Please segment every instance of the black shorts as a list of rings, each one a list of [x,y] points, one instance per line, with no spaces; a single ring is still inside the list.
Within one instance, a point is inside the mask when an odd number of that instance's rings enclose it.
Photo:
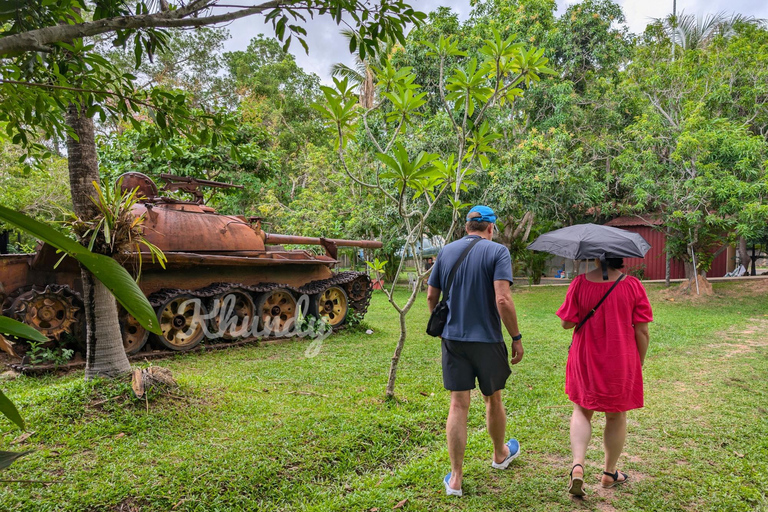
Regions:
[[[465,342],[442,339],[442,364],[444,387],[450,391],[463,391],[475,389],[475,378],[483,395],[489,396],[497,391],[505,388],[506,381],[511,373],[507,348],[504,342],[499,343]]]

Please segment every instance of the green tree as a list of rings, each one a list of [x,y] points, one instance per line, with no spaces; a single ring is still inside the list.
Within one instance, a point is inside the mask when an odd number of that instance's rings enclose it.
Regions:
[[[447,59],[467,57],[452,37],[439,37],[437,43],[425,42],[439,71],[438,93],[453,142],[451,150],[442,155],[421,149],[423,143],[422,108],[427,104],[427,98],[410,67],[398,69],[389,64],[379,71],[377,78],[381,101],[369,109],[360,108],[347,79],[335,80],[335,88],[324,87],[325,103],[317,107],[326,119],[337,138],[338,162],[355,184],[373,191],[396,215],[396,227],[404,239],[402,252],[414,256],[418,282],[427,275],[419,250],[430,218],[440,205],[447,204],[450,210],[450,223],[443,235],[449,240],[460,223],[458,213],[468,205],[462,202],[462,194],[474,185],[473,176],[486,168],[495,150],[492,143],[501,136],[492,129],[486,114],[499,105],[510,109],[527,85],[537,80],[541,74],[550,73],[540,49],[526,48],[495,31],[478,52],[482,59],[470,58],[458,66],[446,67]],[[403,269],[405,258],[400,258],[391,287],[385,290],[390,303],[399,316],[400,333],[391,362],[386,390],[387,398],[393,398],[398,366],[407,335],[406,317],[418,294],[419,286],[413,287],[405,303],[399,304],[394,295],[395,284]]]
[[[40,166],[28,167],[18,161],[24,156],[23,151],[6,140],[0,134],[0,204],[46,223],[51,223],[63,220],[65,212],[71,211],[71,200],[69,191],[66,159],[54,155],[42,161]],[[0,231],[11,230],[22,237],[22,243],[18,250],[29,252],[34,249],[35,241],[25,233],[18,231],[11,225],[0,224]]]
[[[594,219],[594,209],[602,205],[609,193],[608,184],[602,172],[586,159],[577,138],[564,129],[551,128],[545,132],[540,132],[534,128],[519,144],[504,154],[488,172],[488,178],[485,182],[489,202],[495,206],[502,220],[501,231],[501,241],[509,247],[514,260],[531,257],[525,246],[537,232],[545,232],[556,226],[570,225]],[[534,272],[537,282],[540,275],[540,268],[538,273]]]
[[[151,59],[145,58],[136,66],[135,48],[125,46],[114,46],[110,37],[99,36],[96,50],[122,71],[130,73],[137,77],[134,85],[139,89],[161,86],[166,88],[182,90],[188,94],[188,101],[196,107],[212,108],[218,106],[236,107],[235,89],[230,82],[220,75],[224,65],[223,52],[224,42],[230,37],[227,29],[212,27],[200,27],[193,30],[173,29],[167,31],[167,42],[156,50]]]
[[[307,144],[324,145],[329,141],[316,112],[310,105],[320,98],[320,78],[316,75],[307,73],[298,66],[293,56],[285,50],[277,40],[260,35],[252,40],[246,50],[226,53],[224,59],[229,77],[240,96],[240,112],[245,122],[264,127],[275,142],[272,149],[280,155],[283,174],[293,175],[298,171],[294,163]]]
[[[581,3],[570,5],[565,12],[554,24],[554,30],[547,34],[546,46],[551,49],[553,63],[561,72],[563,78],[567,79],[576,86],[578,90],[583,90],[587,85],[583,82],[599,71],[609,75],[617,74],[621,66],[627,62],[631,56],[632,45],[623,11],[620,6],[609,0],[586,0]]]
[[[658,40],[641,45],[630,69],[627,86],[643,99],[641,115],[625,130],[624,151],[615,161],[620,170],[616,186],[628,193],[622,207],[633,212],[659,212],[667,230],[669,254],[686,260],[691,279],[700,273],[704,276],[712,263],[711,251],[725,239],[733,243],[733,236],[751,236],[768,221],[764,204],[766,193],[766,142],[764,134],[756,133],[765,122],[764,80],[752,81],[757,76],[766,76],[760,57],[768,54],[768,31],[744,25],[744,32],[729,38],[717,37],[706,47],[687,50],[673,62],[666,42]],[[694,254],[698,264],[693,269]],[[751,51],[743,52],[747,44]]]
[[[489,172],[478,177],[479,184],[502,220],[499,240],[509,247],[515,260],[530,259],[525,247],[533,233],[561,225],[597,220],[615,210],[615,200],[610,188],[613,172],[611,161],[622,149],[616,142],[636,111],[629,96],[617,93],[617,84],[622,80],[621,70],[630,59],[633,50],[620,6],[610,2],[588,0],[571,6],[560,16],[538,14],[532,23],[531,5],[509,11],[509,18],[499,20],[526,27],[532,37],[541,37],[558,74],[558,78],[546,77],[530,85],[524,96],[516,100],[514,116],[500,109],[494,119],[495,129],[503,136],[495,143],[500,153],[491,160]],[[494,11],[485,13],[488,24]]]

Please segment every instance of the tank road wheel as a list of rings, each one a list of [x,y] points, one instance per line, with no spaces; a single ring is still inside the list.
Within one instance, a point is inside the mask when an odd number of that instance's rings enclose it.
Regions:
[[[268,333],[271,335],[281,335],[292,329],[297,319],[297,303],[295,298],[288,290],[282,289],[277,289],[264,293],[257,302],[256,310],[259,316],[259,330],[263,333]]]
[[[79,319],[77,313],[81,308],[80,298],[66,286],[48,285],[43,292],[33,289],[22,293],[14,299],[10,307],[4,312],[9,316],[35,328],[47,337],[60,340],[63,333],[72,333],[76,330]]]
[[[134,355],[140,351],[145,345],[149,336],[149,332],[143,327],[129,314],[121,307],[119,310],[119,317],[124,349],[127,355]]]
[[[221,334],[225,340],[231,340],[237,337],[241,337],[249,334],[252,330],[251,326],[256,319],[256,306],[250,295],[247,291],[241,289],[233,288],[213,298],[211,308],[219,300],[219,313],[210,320],[212,333],[218,333],[222,328],[229,327]],[[232,299],[227,297],[232,297],[234,300],[234,304],[231,303]],[[228,318],[224,316],[226,314]]]
[[[194,314],[197,306],[201,315],[205,315],[206,311],[200,300],[190,295],[183,294],[170,298],[157,309],[157,315],[162,333],[161,337],[155,334],[156,339],[166,348],[177,351],[184,351],[192,349],[202,341],[205,334],[204,321]]]
[[[338,327],[344,323],[349,309],[348,304],[348,296],[344,289],[338,286],[330,286],[322,292],[316,295],[311,303],[313,307],[312,312],[316,317],[325,321],[334,328]]]

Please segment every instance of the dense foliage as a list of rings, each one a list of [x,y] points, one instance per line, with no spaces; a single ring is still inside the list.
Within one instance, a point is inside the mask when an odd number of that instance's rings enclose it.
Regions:
[[[552,0],[486,0],[476,2],[464,23],[447,7],[438,8],[402,42],[380,43],[358,59],[354,69],[337,66],[335,72],[352,80],[343,103],[355,117],[365,108],[381,105],[366,121],[349,127],[348,163],[355,177],[379,166],[376,144],[389,138],[397,111],[398,83],[411,75],[420,88],[411,93],[403,147],[411,159],[421,151],[446,156],[458,149],[451,123],[461,119],[461,91],[451,90],[449,70],[482,61],[485,42],[497,31],[502,38],[542,48],[557,74],[519,86],[526,92],[492,104],[483,115],[487,124],[482,158],[452,200],[436,203],[424,229],[426,236],[444,234],[454,221],[453,206],[482,202],[494,205],[508,229],[503,237],[521,266],[526,269],[525,242],[539,231],[577,222],[604,222],[620,214],[646,214],[663,218],[673,255],[687,259],[691,249],[704,254],[724,237],[762,242],[768,213],[765,167],[768,129],[768,30],[748,16],[706,18],[700,27],[691,16],[653,21],[641,35],[629,34],[621,7],[608,0],[589,0],[570,6],[558,16]],[[128,122],[102,124],[99,145],[102,173],[111,178],[133,169],[154,176],[169,172],[246,185],[243,191],[212,191],[208,202],[222,211],[264,216],[271,231],[340,237],[378,237],[386,242],[380,258],[395,261],[405,242],[398,211],[381,194],[354,181],[338,162],[335,132],[325,130],[326,118],[311,105],[327,105],[318,76],[304,72],[278,40],[259,35],[244,51],[222,53],[226,30],[169,31],[152,62],[144,58],[136,69],[135,48],[102,50],[116,78],[128,74],[140,82],[172,90],[184,90],[190,109],[222,109],[234,129],[212,148],[210,131],[202,138],[152,127],[163,121],[142,110]],[[458,35],[456,51],[443,59],[444,76],[430,46],[451,35]],[[475,130],[476,111],[467,115],[469,131]],[[6,114],[10,123],[24,124],[22,117]],[[161,136],[171,150],[157,151]],[[455,109],[446,111],[441,93]],[[29,197],[21,201],[37,205],[39,198]],[[699,270],[706,270],[709,263],[703,256]]]

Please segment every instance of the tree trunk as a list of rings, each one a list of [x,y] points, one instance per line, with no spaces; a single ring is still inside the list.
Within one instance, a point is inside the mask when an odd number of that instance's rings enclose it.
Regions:
[[[107,288],[84,269],[82,275],[84,291],[84,302],[87,326],[86,343],[87,350],[85,375],[86,379],[99,375],[112,377],[121,374],[130,372],[130,364],[124,351],[115,300]],[[77,141],[71,136],[67,137],[68,164],[72,200],[75,214],[82,219],[92,219],[98,215],[98,210],[89,197],[95,196],[95,190],[92,183],[99,180],[99,171],[93,120],[75,106],[71,104],[66,115],[66,121],[77,137]]]
[[[398,363],[403,349],[407,334],[406,325],[406,316],[407,310],[399,313],[400,323],[400,336],[393,356],[391,362],[386,390],[386,399],[394,399],[394,392]]]
[[[666,258],[665,269],[665,283],[666,287],[670,287],[671,269],[671,256],[669,252],[665,251]]]
[[[684,262],[685,275],[686,279],[690,280],[692,283],[695,275],[695,270],[692,262],[688,261]]]
[[[741,266],[742,264],[745,269],[749,270],[750,257],[748,252],[747,243],[746,239],[743,237],[739,237],[738,250],[739,257]]]
[[[82,272],[87,330],[86,347],[86,359],[85,378],[90,379],[97,376],[112,378],[131,372],[131,367],[122,344],[122,338],[118,318],[115,298],[105,286],[86,270]]]
[[[365,109],[373,108],[375,96],[375,78],[372,69],[368,66],[366,66],[365,73],[365,78],[362,84],[360,84],[360,93],[359,98],[361,106]]]
[[[98,157],[95,142],[95,133],[93,120],[85,115],[85,113],[74,105],[69,105],[66,116],[66,122],[73,130],[78,140],[76,140],[71,136],[67,136],[68,164],[72,199],[75,214],[79,217],[85,219],[91,219],[98,215],[98,210],[90,198],[97,196],[92,183],[99,180]]]

